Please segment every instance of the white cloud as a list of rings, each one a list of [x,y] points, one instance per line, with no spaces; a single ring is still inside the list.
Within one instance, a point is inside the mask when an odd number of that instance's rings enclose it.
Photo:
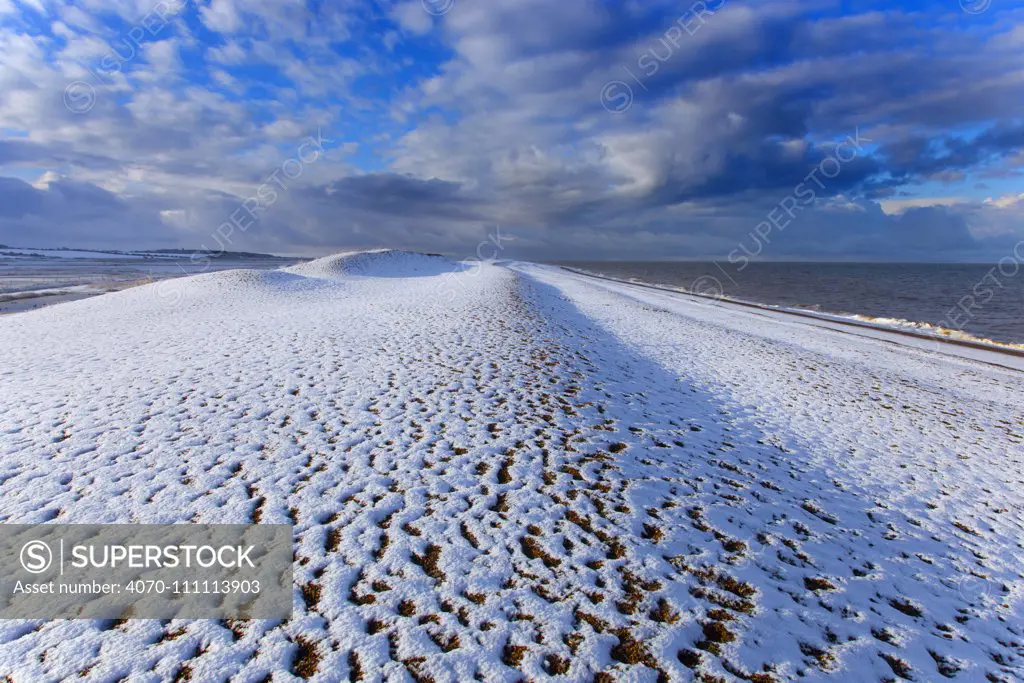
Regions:
[[[1024,193],[1018,194],[1010,194],[995,198],[987,198],[984,203],[987,205],[999,208],[1006,208],[1015,207],[1020,205],[1024,205]]]
[[[953,206],[968,203],[968,199],[961,197],[917,197],[913,198],[887,199],[878,201],[885,213],[889,215],[899,215],[912,208],[916,208],[934,206]]]
[[[392,11],[392,16],[401,28],[413,34],[421,35],[430,31],[433,27],[433,18],[425,9],[422,3],[418,0],[408,0],[395,5]]]
[[[242,29],[242,21],[240,13],[233,0],[210,0],[210,4],[200,8],[199,13],[204,25],[212,31],[223,33],[234,33]]]
[[[145,57],[156,77],[163,77],[174,75],[183,68],[180,52],[180,44],[176,38],[168,39],[145,44]]]

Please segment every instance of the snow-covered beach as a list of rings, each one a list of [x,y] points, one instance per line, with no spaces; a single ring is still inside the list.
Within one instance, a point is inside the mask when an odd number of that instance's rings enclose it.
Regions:
[[[277,271],[235,270],[158,283],[0,319],[0,518],[3,522],[286,523],[295,525],[295,613],[290,622],[14,621],[0,623],[0,673],[15,681],[285,680],[514,681],[555,676],[574,681],[794,680],[1017,680],[1024,677],[1024,390],[1021,358],[996,352],[927,347],[883,331],[851,332],[829,324],[522,263],[458,265],[440,257],[373,251],[332,257]]]

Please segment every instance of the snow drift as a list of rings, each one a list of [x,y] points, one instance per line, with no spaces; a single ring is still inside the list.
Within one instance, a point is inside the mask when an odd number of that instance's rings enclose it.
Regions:
[[[439,255],[384,249],[341,253],[285,268],[273,270],[243,268],[217,271],[164,280],[108,294],[101,299],[70,302],[63,305],[59,313],[45,312],[49,316],[85,316],[104,315],[121,316],[136,315],[144,317],[163,314],[182,306],[204,310],[212,301],[227,297],[245,296],[252,301],[265,303],[269,300],[307,295],[323,289],[347,288],[356,280],[372,281],[377,278],[398,279],[437,276],[465,271],[465,265]]]
[[[287,272],[312,278],[333,279],[350,276],[371,277],[410,277],[439,275],[463,270],[463,265],[441,255],[386,249],[376,250],[348,252],[336,254],[284,269]]]

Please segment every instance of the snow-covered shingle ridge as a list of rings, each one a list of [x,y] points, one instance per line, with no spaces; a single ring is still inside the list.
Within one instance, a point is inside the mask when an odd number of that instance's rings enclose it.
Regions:
[[[344,252],[283,269],[287,272],[313,278],[333,279],[350,276],[377,277],[410,277],[441,274],[461,270],[461,265],[441,255],[387,249]]]
[[[0,677],[18,681],[425,681],[719,681],[1013,681],[1024,671],[1024,579],[1021,575],[1024,407],[1019,370],[820,326],[807,320],[525,264],[470,266],[399,251],[334,256],[283,272],[232,271],[185,278],[0,319],[0,521],[7,523],[284,523],[295,527],[294,617],[288,621],[0,621]]]

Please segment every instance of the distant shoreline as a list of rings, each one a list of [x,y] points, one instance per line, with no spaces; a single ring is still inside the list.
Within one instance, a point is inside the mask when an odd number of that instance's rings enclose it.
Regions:
[[[233,252],[225,251],[217,252],[201,249],[112,250],[65,248],[12,247],[7,245],[0,245],[0,259],[78,260],[115,261],[137,260],[146,262],[159,261],[175,262],[181,260],[191,261],[200,259],[237,261],[268,260],[295,261],[295,258],[254,252]]]
[[[604,280],[621,284],[699,298],[726,304],[829,323],[842,326],[889,333],[919,340],[1009,355],[1018,358],[1024,358],[1024,349],[992,340],[956,338],[927,334],[908,329],[846,318],[835,314],[809,312],[785,307],[779,307],[723,296],[719,297],[656,284],[631,281],[590,272],[560,264],[559,268],[580,276]]]

